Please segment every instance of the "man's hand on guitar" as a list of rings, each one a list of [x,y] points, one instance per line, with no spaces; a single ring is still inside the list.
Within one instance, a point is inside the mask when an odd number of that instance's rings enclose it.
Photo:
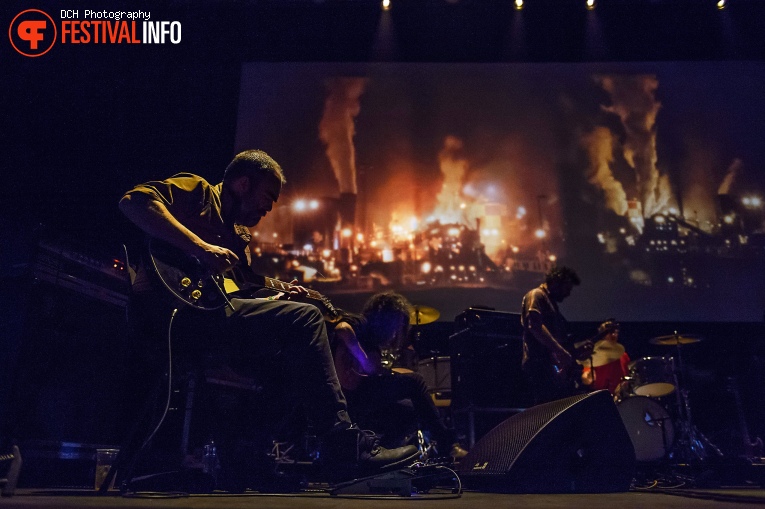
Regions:
[[[300,298],[304,298],[309,294],[308,289],[302,286],[297,285],[298,281],[297,279],[293,279],[290,283],[290,290],[288,294],[287,293],[287,298],[297,297]]]
[[[289,300],[292,298],[297,298],[298,301],[300,298],[304,298],[309,295],[309,290],[302,286],[295,284],[298,283],[298,279],[293,279],[290,283],[290,287],[289,292],[279,292],[273,296],[268,298],[270,300]]]
[[[558,372],[563,376],[566,377],[574,364],[574,359],[568,352],[561,348],[562,349],[554,351],[551,355]]]
[[[239,259],[235,253],[228,249],[223,247],[206,243],[200,246],[200,252],[195,257],[205,268],[217,274],[220,274],[229,270],[236,265]]]

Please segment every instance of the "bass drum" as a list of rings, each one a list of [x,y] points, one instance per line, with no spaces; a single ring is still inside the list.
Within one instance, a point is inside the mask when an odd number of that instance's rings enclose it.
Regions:
[[[665,457],[674,442],[675,436],[674,426],[668,413],[659,403],[647,397],[635,396],[623,400],[617,404],[617,408],[635,449],[636,458],[637,462],[647,462],[659,460]]]

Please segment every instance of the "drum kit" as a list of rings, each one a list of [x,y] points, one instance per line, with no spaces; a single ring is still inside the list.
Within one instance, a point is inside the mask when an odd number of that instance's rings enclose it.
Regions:
[[[701,342],[704,338],[695,335],[675,333],[651,338],[648,343],[657,346],[675,348],[672,355],[641,357],[628,364],[628,375],[623,377],[614,394],[616,406],[634,446],[637,462],[656,462],[668,460],[686,463],[703,460],[711,455],[722,456],[721,451],[696,428],[693,423],[688,390],[681,384],[686,377],[682,354],[684,348]],[[448,394],[450,390],[450,368],[449,357],[435,355],[419,361],[416,369],[425,379],[430,391]],[[589,356],[585,362],[588,367],[596,368],[619,360],[625,352],[624,346],[616,341],[604,339],[595,343]],[[420,326],[436,321],[440,316],[439,311],[429,306],[413,306],[410,316],[410,325],[414,326],[415,340],[419,339]]]
[[[638,462],[654,462],[667,459],[687,463],[704,459],[711,455],[722,456],[720,450],[705,437],[693,424],[688,392],[681,384],[685,373],[682,358],[682,347],[702,342],[701,336],[675,334],[655,337],[648,342],[656,346],[675,347],[675,356],[650,356],[637,359],[628,364],[629,374],[623,378],[614,396],[617,408],[635,448],[636,458]],[[611,342],[611,346],[598,348],[597,343],[593,350],[593,367],[604,365],[618,359],[625,350],[620,344]]]
[[[431,352],[432,356],[416,361],[416,370],[423,378],[437,406],[446,406],[450,403],[451,381],[451,365],[449,356],[438,355],[438,352]],[[414,305],[410,316],[410,323],[414,328],[415,342],[419,341],[421,332],[419,326],[436,321],[440,317],[440,313],[436,308],[420,305]]]

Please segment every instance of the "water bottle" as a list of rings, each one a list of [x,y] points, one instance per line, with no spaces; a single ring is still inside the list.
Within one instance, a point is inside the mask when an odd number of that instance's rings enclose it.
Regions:
[[[203,472],[209,475],[213,478],[214,483],[217,487],[218,475],[220,468],[220,463],[219,463],[217,447],[214,441],[211,439],[204,445],[203,468]]]

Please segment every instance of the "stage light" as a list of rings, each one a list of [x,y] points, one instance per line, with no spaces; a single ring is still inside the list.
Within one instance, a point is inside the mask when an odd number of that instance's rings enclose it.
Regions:
[[[586,0],[586,8],[589,10],[594,10],[596,6],[596,4],[595,0]]]
[[[518,10],[519,10],[523,9],[524,5],[524,0],[514,0],[515,9]]]
[[[540,228],[535,231],[535,236],[540,239],[542,239],[546,237],[546,232],[545,230]]]
[[[386,11],[390,10],[391,4],[391,0],[382,0],[381,6],[382,10]]]
[[[717,3],[717,7],[720,11],[721,10],[725,9],[727,5],[727,1],[725,0],[718,0]]]
[[[293,206],[294,210],[299,211],[304,211],[306,208],[306,202],[303,200],[298,200],[293,203]]]

